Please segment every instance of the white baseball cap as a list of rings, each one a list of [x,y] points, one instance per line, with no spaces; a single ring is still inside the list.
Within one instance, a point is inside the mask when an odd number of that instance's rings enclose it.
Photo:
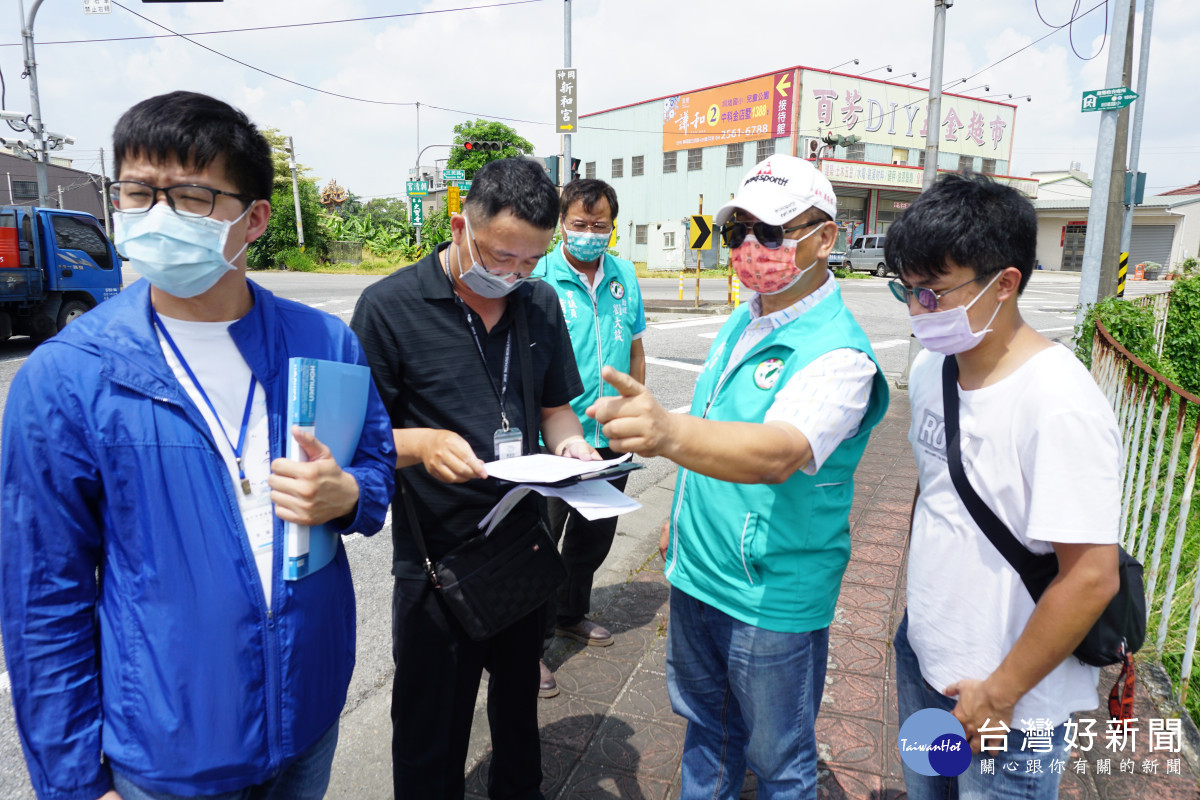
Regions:
[[[774,154],[751,169],[743,179],[735,197],[720,208],[714,218],[715,225],[721,225],[730,218],[735,210],[744,210],[767,224],[781,225],[793,219],[810,207],[814,207],[828,214],[831,219],[836,219],[836,198],[830,181],[807,160],[784,154]]]

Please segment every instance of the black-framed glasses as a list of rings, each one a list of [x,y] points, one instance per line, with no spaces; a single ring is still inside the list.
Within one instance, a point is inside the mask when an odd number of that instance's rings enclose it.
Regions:
[[[471,236],[471,240],[478,255],[478,263],[485,272],[494,277],[516,284],[539,280],[531,274],[536,267],[532,268],[528,271],[521,271],[519,270],[506,272],[493,270],[483,263],[482,251],[475,236]]]
[[[784,239],[784,234],[796,231],[808,227],[824,223],[827,220],[813,220],[790,227],[784,227],[765,223],[761,221],[750,223],[738,220],[733,220],[725,222],[721,229],[721,236],[726,247],[737,248],[743,244],[748,233],[752,231],[759,243],[768,249],[776,249],[781,246]]]
[[[989,276],[978,276],[973,279],[941,292],[936,292],[926,287],[918,287],[912,288],[905,286],[897,277],[889,281],[889,287],[894,297],[907,305],[911,297],[915,297],[917,301],[922,307],[931,312],[937,310],[941,298],[970,284]]]
[[[138,181],[116,181],[109,185],[109,196],[114,207],[118,212],[135,214],[148,212],[154,205],[160,191],[165,195],[169,206],[174,213],[187,217],[208,217],[214,211],[217,195],[230,196],[247,202],[254,199],[245,195],[196,184],[183,184],[164,187],[157,187]]]

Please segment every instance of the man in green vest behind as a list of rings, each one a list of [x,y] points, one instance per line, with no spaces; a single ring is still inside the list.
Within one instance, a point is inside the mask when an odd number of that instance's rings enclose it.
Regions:
[[[610,184],[597,179],[577,179],[564,186],[560,200],[561,244],[541,259],[533,274],[556,289],[585,391],[570,402],[582,425],[584,439],[606,459],[614,456],[597,424],[583,413],[598,398],[617,393],[601,379],[601,367],[609,365],[644,384],[645,356],[642,339],[646,326],[642,297],[633,263],[606,253],[618,208],[617,194]],[[559,541],[569,576],[557,596],[547,604],[546,639],[555,634],[603,648],[614,643],[610,631],[587,618],[594,575],[611,549],[617,526],[616,516],[589,521],[562,500],[549,497],[548,504],[553,538]],[[553,697],[559,693],[554,676],[542,660],[539,697]],[[628,476],[623,476],[611,482],[623,492]],[[570,447],[570,439],[559,444],[559,448]]]
[[[679,465],[674,506],[660,545],[671,590],[666,679],[674,711],[688,720],[682,763],[682,798],[737,798],[747,766],[757,775],[759,798],[816,798],[817,756],[814,726],[823,692],[830,625],[850,551],[849,518],[854,472],[870,432],[888,408],[888,389],[866,336],[847,309],[826,263],[836,239],[836,202],[830,182],[805,160],[777,153],[752,169],[716,217],[740,281],[758,294],[732,314],[716,338],[696,385],[690,415],[667,413],[639,382],[606,366],[603,376],[622,396],[600,399],[587,413],[600,422],[613,450],[670,458]]]

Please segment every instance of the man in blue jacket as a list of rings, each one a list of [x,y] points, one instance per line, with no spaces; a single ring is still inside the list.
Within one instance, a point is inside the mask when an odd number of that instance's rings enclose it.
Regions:
[[[606,364],[645,383],[645,355],[642,339],[646,326],[642,298],[633,263],[606,253],[618,208],[617,194],[611,185],[597,179],[577,179],[564,186],[560,199],[560,221],[563,243],[541,259],[534,274],[556,289],[585,391],[570,402],[583,427],[583,438],[606,459],[615,456],[598,424],[583,412],[601,396],[617,394],[599,375]],[[556,599],[548,603],[547,640],[553,633],[593,646],[605,647],[614,643],[610,631],[587,618],[594,575],[610,551],[616,530],[617,517],[588,521],[563,501],[551,497],[548,502],[552,533],[561,546],[568,577]],[[555,678],[542,661],[539,697],[551,697],[559,694]],[[627,476],[611,481],[619,489],[624,490]]]
[[[776,153],[746,174],[735,197],[715,215],[740,281],[758,294],[734,312],[719,333],[699,377],[689,415],[667,413],[638,382],[607,367],[603,375],[623,396],[601,398],[589,412],[601,424],[614,450],[666,456],[679,465],[673,513],[660,545],[671,590],[667,664],[668,689],[674,710],[688,721],[682,760],[682,798],[737,798],[747,766],[757,775],[759,798],[816,798],[817,766],[815,723],[823,692],[830,625],[850,552],[849,515],[855,470],[871,430],[887,410],[888,392],[867,338],[844,304],[826,261],[836,239],[836,201],[829,181],[803,159]]]
[[[288,358],[298,356],[365,364],[358,342],[345,325],[327,314],[276,297],[245,279],[245,250],[267,227],[273,170],[268,143],[244,114],[210,96],[178,92],[145,100],[124,113],[114,132],[117,181],[112,184],[117,246],[144,279],[87,314],[34,352],[13,380],[5,412],[0,470],[0,618],[20,737],[38,798],[81,800],[208,796],[252,790],[261,797],[321,798],[326,788],[355,651],[355,611],[350,572],[343,547],[329,565],[298,581],[281,580],[283,522],[332,525],[342,532],[372,533],[381,528],[393,486],[395,455],[388,417],[372,388],[363,432],[351,464],[338,465],[322,442],[286,427]],[[282,458],[288,436],[295,436],[308,458],[304,462]]]

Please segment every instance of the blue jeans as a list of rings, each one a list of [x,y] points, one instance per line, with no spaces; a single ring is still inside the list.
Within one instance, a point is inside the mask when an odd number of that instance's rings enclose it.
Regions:
[[[279,773],[263,783],[233,791],[188,798],[168,793],[145,790],[117,770],[113,770],[113,787],[123,800],[320,800],[324,797],[330,780],[331,766],[338,739],[338,723],[336,722],[313,745]]]
[[[823,693],[828,650],[828,628],[806,633],[772,632],[740,621],[672,587],[667,652],[667,683],[673,710],[688,721],[682,760],[682,800],[735,800],[739,797],[747,766],[757,775],[759,800],[816,798],[817,770],[815,720]]]
[[[1016,728],[1006,736],[1004,751],[975,755],[966,771],[958,777],[925,776],[903,766],[908,800],[1056,800],[1062,772],[1052,770],[1051,762],[1057,760],[1067,763],[1069,754],[1066,739],[1066,728],[1064,724],[1053,729],[1050,752],[1039,752],[1023,748],[1024,733]],[[896,631],[894,642],[896,656],[898,713],[901,724],[912,714],[926,708],[939,708],[952,712],[957,700],[941,694],[926,683],[921,674],[918,660],[907,640],[907,613]],[[985,763],[991,759],[991,772],[984,774]],[[897,743],[889,741],[888,746],[898,747]]]

